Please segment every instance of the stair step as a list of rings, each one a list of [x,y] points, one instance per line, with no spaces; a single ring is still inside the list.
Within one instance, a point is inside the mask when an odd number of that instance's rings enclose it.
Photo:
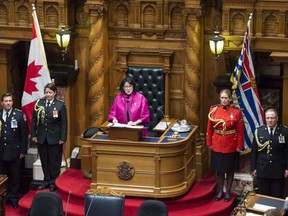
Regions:
[[[168,207],[169,212],[169,216],[189,216],[193,215],[202,216],[221,216],[230,215],[235,197],[235,194],[232,195],[232,200],[229,202],[225,202],[221,200],[217,202],[214,199],[214,192],[216,184],[215,181],[215,175],[211,173],[202,179],[196,181],[196,182],[187,194],[174,198],[158,199],[165,203]],[[64,213],[67,211],[67,215],[72,216],[84,216],[84,197],[85,193],[90,187],[91,180],[83,178],[80,170],[70,169],[66,171],[57,179],[56,184],[58,188],[57,193],[62,197]],[[138,208],[145,198],[126,197],[125,200],[124,216],[132,216],[136,215]],[[20,207],[27,210],[30,207],[35,194],[40,191],[30,191],[26,194],[25,194],[19,202]],[[67,179],[69,179],[69,184],[67,184]]]

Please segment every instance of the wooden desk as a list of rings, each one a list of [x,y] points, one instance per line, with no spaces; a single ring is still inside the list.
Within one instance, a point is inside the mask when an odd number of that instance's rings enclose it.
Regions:
[[[260,204],[264,206],[269,206],[274,207],[281,211],[282,215],[284,214],[284,205],[285,201],[286,200],[277,198],[253,193],[251,192],[247,194],[245,201],[245,207],[243,204],[239,204],[237,208],[236,209],[238,208],[237,216],[246,215],[245,212],[248,213],[250,214],[248,215],[263,215],[263,214],[266,210],[258,208],[254,205],[256,204]],[[242,210],[246,209],[245,210],[245,211]]]
[[[195,149],[195,143],[197,126],[192,126],[192,130],[181,134],[179,138],[169,139],[173,132],[170,128],[172,125],[159,137],[144,137],[139,141],[115,140],[110,140],[107,134],[97,134],[90,139],[84,139],[91,150],[87,156],[83,151],[81,157],[90,157],[92,166],[92,178],[91,189],[96,189],[105,186],[109,187],[126,195],[131,196],[152,197],[165,198],[178,196],[187,192],[196,180]]]
[[[6,214],[5,208],[6,204],[6,192],[5,185],[8,179],[6,175],[0,175],[0,214],[1,216],[5,216]]]

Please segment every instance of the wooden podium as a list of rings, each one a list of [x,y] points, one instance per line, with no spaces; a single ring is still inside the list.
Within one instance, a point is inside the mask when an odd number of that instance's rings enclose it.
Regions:
[[[142,137],[142,128],[136,128],[118,127],[110,127],[109,130],[109,139],[114,140],[124,140],[139,141]]]
[[[105,186],[129,196],[134,196],[160,198],[167,198],[174,197],[185,194],[191,187],[196,180],[195,143],[198,127],[191,124],[191,130],[181,133],[179,137],[173,137],[174,132],[171,129],[171,124],[163,133],[160,137],[142,137],[139,141],[140,131],[127,131],[127,128],[118,128],[112,131],[112,138],[110,129],[108,134],[97,134],[91,138],[84,138],[85,142],[85,148],[82,147],[81,159],[91,159],[92,175],[91,189],[97,189]],[[118,139],[123,137],[123,130],[126,130],[125,138],[131,132],[129,139]],[[131,140],[131,136],[135,136],[135,141]],[[83,151],[86,149],[91,149],[88,151]]]

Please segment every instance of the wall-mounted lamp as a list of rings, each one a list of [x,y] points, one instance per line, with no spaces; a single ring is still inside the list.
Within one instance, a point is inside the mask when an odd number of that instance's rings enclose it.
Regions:
[[[58,45],[62,48],[61,50],[63,61],[65,60],[65,54],[67,53],[67,49],[68,45],[69,45],[71,32],[67,30],[65,30],[65,26],[61,26],[61,30],[57,32],[56,33],[56,37]]]
[[[214,31],[214,36],[209,37],[209,41],[210,49],[213,54],[215,54],[215,59],[218,60],[219,56],[222,52],[224,47],[224,42],[225,38],[219,35],[221,33],[217,30]]]

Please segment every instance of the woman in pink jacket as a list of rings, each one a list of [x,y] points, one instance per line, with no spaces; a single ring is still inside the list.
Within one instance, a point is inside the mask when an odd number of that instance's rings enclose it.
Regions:
[[[123,80],[120,85],[120,90],[122,92],[118,94],[115,98],[108,117],[108,121],[115,123],[119,123],[131,125],[131,126],[136,125],[144,125],[150,123],[150,115],[147,101],[145,97],[141,94],[137,92],[137,87],[135,81],[128,77]],[[143,130],[143,135],[147,136],[148,134],[147,130]]]

